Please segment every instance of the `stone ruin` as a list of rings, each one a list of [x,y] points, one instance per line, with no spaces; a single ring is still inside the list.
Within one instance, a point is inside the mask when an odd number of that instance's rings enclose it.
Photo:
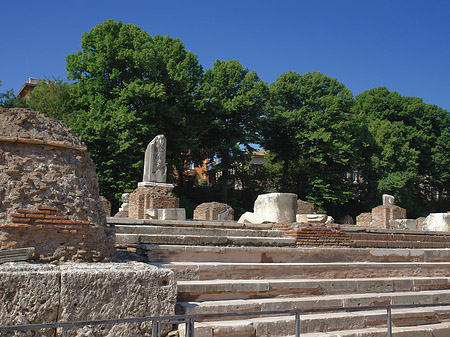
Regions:
[[[401,229],[405,229],[412,225],[403,221],[398,221],[396,220],[406,219],[406,209],[400,207],[395,204],[395,198],[390,195],[384,194],[382,197],[382,205],[377,207],[373,208],[371,212],[363,213],[356,217],[357,222],[357,226],[367,227],[371,227],[387,229],[392,228]]]
[[[65,124],[52,120],[37,112],[26,109],[0,109],[0,190],[0,250],[28,247],[35,247],[35,258],[42,261],[99,261],[110,260],[114,257],[113,233],[106,228],[106,219],[99,193],[98,184],[95,172],[95,167],[83,143]]]
[[[143,182],[138,183],[138,188],[131,193],[129,197],[128,215],[130,218],[143,219],[178,220],[184,220],[186,217],[184,209],[179,208],[179,200],[173,192],[174,185],[166,183],[167,169],[165,164],[166,158],[166,150],[167,142],[164,135],[157,135],[148,145],[145,153],[144,162]]]
[[[226,221],[230,221],[234,219],[234,212],[233,208],[226,204],[217,202],[209,202],[207,203],[203,203],[197,206],[194,211],[193,216],[193,220],[207,220],[211,221],[217,220]]]

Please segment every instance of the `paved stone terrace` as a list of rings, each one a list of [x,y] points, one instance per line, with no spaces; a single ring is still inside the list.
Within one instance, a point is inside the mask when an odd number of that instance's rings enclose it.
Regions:
[[[365,306],[385,304],[433,304],[434,307],[397,310],[393,310],[394,336],[424,336],[428,337],[450,336],[450,308],[439,304],[450,301],[450,250],[439,248],[357,248],[341,245],[320,245],[320,239],[327,240],[328,231],[347,236],[346,243],[352,244],[352,235],[374,235],[365,241],[382,242],[402,238],[408,243],[421,238],[449,237],[447,232],[438,235],[411,233],[407,235],[397,231],[336,228],[317,231],[309,229],[308,233],[319,241],[318,245],[302,245],[297,238],[286,235],[286,231],[279,226],[274,230],[271,225],[242,225],[231,222],[171,222],[109,218],[110,225],[114,226],[117,234],[117,246],[123,259],[136,259],[174,270],[178,285],[177,312],[191,314],[237,312],[253,312],[302,308],[316,308]],[[301,317],[302,337],[332,336],[361,337],[386,336],[386,314],[383,310],[355,312],[338,312],[323,314],[306,314]],[[295,334],[293,316],[260,317],[256,316],[240,319],[208,320],[196,323],[195,336],[205,337],[258,336],[291,336]],[[184,326],[179,326],[178,335],[184,337]]]

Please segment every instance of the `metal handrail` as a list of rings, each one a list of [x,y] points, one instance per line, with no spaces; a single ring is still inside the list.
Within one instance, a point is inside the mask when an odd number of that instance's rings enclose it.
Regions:
[[[251,316],[288,315],[295,315],[295,336],[300,337],[300,315],[305,314],[329,312],[337,312],[386,310],[387,316],[387,336],[392,337],[392,309],[418,308],[423,307],[446,306],[450,306],[450,303],[443,303],[418,304],[398,305],[383,305],[369,306],[347,307],[332,307],[322,308],[300,309],[246,312],[215,313],[207,314],[197,314],[143,317],[95,320],[47,323],[9,326],[0,326],[0,331],[15,331],[63,328],[62,336],[66,337],[68,329],[78,327],[93,325],[107,325],[114,324],[152,322],[152,337],[161,337],[161,324],[186,324],[186,337],[194,337],[194,325],[196,319],[207,318],[219,318],[228,317]]]

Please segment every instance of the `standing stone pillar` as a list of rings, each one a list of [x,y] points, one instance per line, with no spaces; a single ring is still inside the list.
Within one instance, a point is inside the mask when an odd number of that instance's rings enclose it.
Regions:
[[[167,172],[167,168],[165,164],[166,158],[166,150],[167,142],[164,135],[158,135],[149,143],[145,152],[144,161],[144,166],[143,181],[138,184],[138,188],[130,194],[129,201],[129,218],[146,219],[159,218],[156,209],[177,209],[179,206],[179,200],[173,192],[174,185],[166,183]],[[175,210],[169,214],[178,214]]]

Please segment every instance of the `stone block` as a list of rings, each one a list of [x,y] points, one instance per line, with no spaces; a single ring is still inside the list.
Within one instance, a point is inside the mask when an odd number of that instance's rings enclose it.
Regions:
[[[372,219],[370,227],[383,228],[389,228],[389,221],[396,219],[406,219],[406,210],[398,206],[382,205],[372,209]]]
[[[103,196],[100,196],[100,200],[102,204],[103,208],[104,211],[107,217],[110,217],[111,215],[111,204],[107,198]]]
[[[418,228],[418,221],[415,219],[394,219],[389,221],[389,224],[390,228],[394,229],[405,230],[417,230]]]
[[[234,210],[228,205],[223,203],[213,202],[203,203],[197,206],[194,211],[193,218],[195,220],[215,220],[228,221],[234,219]]]
[[[146,211],[146,215],[149,215],[151,219],[164,220],[186,220],[186,212],[184,208],[156,208],[152,209],[147,209]]]
[[[24,263],[5,263],[0,266],[0,304],[0,325],[4,326],[15,325],[45,323],[53,323],[57,321],[58,315],[60,284],[58,267],[51,265],[40,265]],[[54,329],[40,330],[42,336],[55,336]],[[12,333],[7,336],[22,336],[26,335],[20,332],[16,334]]]
[[[279,223],[292,223],[296,221],[297,195],[290,193],[270,193],[268,194],[259,195],[254,205],[254,216],[246,213],[240,218],[238,222],[251,222],[253,217],[253,221],[259,221],[254,223],[270,222]]]
[[[173,272],[142,263],[125,263],[123,264],[74,264],[61,266],[61,288],[59,317],[60,321],[96,320],[103,319],[170,315],[174,314],[177,290]],[[137,336],[151,335],[151,322],[146,323],[96,326],[91,326],[69,331],[69,336],[82,336],[89,335],[114,337]]]
[[[297,209],[296,213],[299,214],[314,214],[315,212],[315,207],[312,203],[298,199],[297,202]]]
[[[450,231],[450,214],[448,213],[432,213],[428,215],[423,223],[422,230],[427,231]]]
[[[174,315],[177,290],[173,272],[169,270],[142,263],[133,262],[118,264],[109,263],[99,264],[67,264],[57,266],[46,264],[10,263],[0,265],[0,325],[32,324],[121,318]],[[89,326],[70,329],[67,336],[89,336],[106,337],[151,336],[151,323]],[[54,329],[39,330],[41,336],[56,336]],[[29,336],[33,334],[9,333],[8,336]],[[166,333],[170,327],[164,325],[163,329]]]
[[[394,196],[386,194],[383,194],[382,197],[382,205],[387,206],[394,206],[395,204],[395,200]]]
[[[146,209],[165,208],[179,208],[179,200],[173,192],[174,186],[169,184],[147,183],[149,184],[138,186],[139,187],[130,194],[129,207],[129,217],[137,219],[151,219],[150,215],[146,214]]]
[[[356,225],[362,227],[369,227],[371,223],[372,219],[372,213],[370,212],[364,212],[366,213],[362,213],[356,217]]]

